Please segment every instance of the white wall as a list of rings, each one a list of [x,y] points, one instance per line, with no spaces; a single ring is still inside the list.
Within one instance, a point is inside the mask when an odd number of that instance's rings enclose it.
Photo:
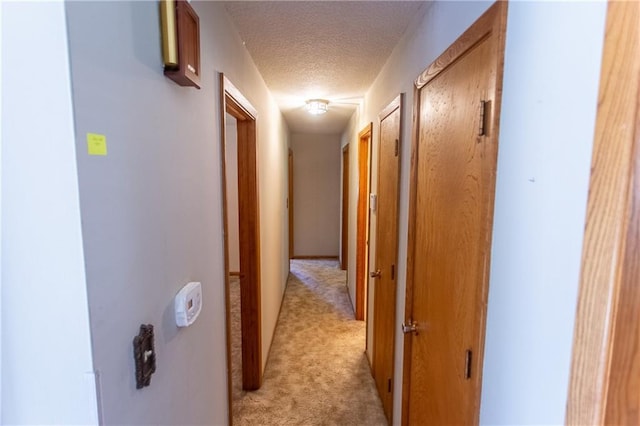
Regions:
[[[481,424],[563,424],[584,221],[605,8],[603,3],[511,2],[508,21],[493,247],[481,413]],[[434,2],[424,8],[393,53],[365,97],[364,108],[352,118],[349,128],[342,136],[342,145],[356,141],[358,131],[369,121],[374,121],[373,182],[376,191],[378,112],[400,92],[406,92],[406,118],[402,129],[398,288],[396,324],[398,331],[404,316],[410,160],[411,112],[414,79],[490,6],[491,2]],[[400,424],[402,356],[402,334],[396,333],[394,424]],[[355,255],[355,229],[351,227],[350,236],[349,292],[354,301]],[[356,152],[351,150],[351,188],[357,180]],[[375,244],[375,213],[371,240]],[[351,194],[351,206],[355,206],[355,194]]]
[[[229,268],[229,272],[240,272],[239,239],[239,221],[238,198],[238,174],[237,125],[237,120],[227,112],[226,116],[225,155],[226,185],[227,219],[228,254]]]
[[[509,6],[501,130],[497,182],[481,420],[482,424],[563,424],[565,414],[586,208],[606,7],[606,2],[514,2]]]
[[[340,183],[341,157],[340,139],[339,135],[307,134],[292,134],[294,190],[293,204],[294,210],[294,256],[338,256],[339,252],[341,187]]]
[[[287,276],[287,240],[282,238],[287,225],[286,201],[287,128],[273,100],[220,2],[191,2],[200,19],[201,89],[180,87],[162,75],[158,2],[104,2],[68,2],[67,4],[82,218],[95,367],[101,374],[101,396],[104,424],[226,424],[227,418],[226,358],[220,140],[221,123],[218,71],[222,71],[257,109],[258,155],[261,248],[263,366],[268,353]],[[136,391],[131,341],[142,323],[155,324],[157,368],[149,387]],[[173,297],[189,281],[202,281],[204,305],[198,321],[187,329],[177,329],[173,316]],[[108,155],[104,157],[87,156],[85,138],[87,132],[101,133],[107,136]]]
[[[2,413],[1,424],[98,424],[98,417],[92,359],[80,217],[69,68],[67,49],[67,32],[63,2],[35,3],[2,2],[2,57],[4,65],[2,71],[2,313]]]
[[[2,423],[2,403],[3,399],[2,394],[2,352],[3,354],[2,347],[2,282],[3,284],[2,275],[2,248],[3,244],[1,242],[3,241],[2,236],[3,223],[2,218],[3,214],[2,203],[3,198],[2,195],[2,132],[0,132],[0,423]],[[0,23],[2,22],[3,12],[2,4],[0,4]],[[2,70],[2,63],[3,61],[2,56],[0,53],[0,70]],[[0,32],[0,44],[2,41],[3,32]],[[2,81],[0,78],[0,92],[2,89]],[[0,116],[0,123],[2,122],[2,118]],[[2,109],[1,104],[0,106],[0,112]],[[0,52],[4,49],[0,48]]]

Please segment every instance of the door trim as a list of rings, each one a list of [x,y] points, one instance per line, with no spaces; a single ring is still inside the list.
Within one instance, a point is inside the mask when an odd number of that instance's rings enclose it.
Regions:
[[[260,239],[258,193],[256,120],[257,111],[235,86],[220,72],[220,86],[221,160],[222,204],[224,235],[224,263],[227,347],[229,415],[229,421],[232,425],[232,412],[231,341],[228,241],[228,230],[225,153],[226,135],[226,112],[237,119],[238,147],[238,189],[241,295],[242,351],[243,390],[255,390],[261,386],[262,376],[261,310],[260,261]]]
[[[608,6],[590,181],[578,302],[574,332],[572,364],[567,406],[566,424],[638,424],[638,395],[626,394],[639,386],[637,375],[628,373],[638,366],[637,344],[639,328],[640,304],[638,252],[640,248],[640,149],[638,140],[640,133],[640,117],[638,105],[640,98],[640,3],[609,1]],[[628,413],[635,410],[635,416]]]
[[[397,109],[402,107],[404,100],[405,95],[402,93],[395,98],[385,107],[382,110],[378,115],[379,122],[381,122],[389,115]],[[401,113],[401,119],[403,116]],[[401,126],[402,124],[402,118],[401,120]]]
[[[355,316],[356,320],[365,320],[365,301],[368,281],[367,274],[369,263],[368,251],[369,229],[369,197],[371,174],[370,166],[371,160],[371,150],[373,123],[371,122],[362,129],[358,135],[358,193],[357,216],[356,258],[355,309]],[[366,153],[363,154],[363,148],[366,148]]]
[[[407,255],[407,270],[405,300],[405,321],[412,317],[413,307],[413,273],[416,260],[415,249],[416,239],[413,230],[416,226],[417,187],[415,183],[417,179],[420,105],[420,89],[432,80],[475,45],[493,33],[497,33],[498,39],[497,44],[501,49],[498,59],[497,69],[494,112],[487,120],[490,124],[490,129],[499,129],[499,124],[501,101],[507,10],[507,2],[500,1],[495,3],[482,15],[450,46],[419,75],[414,83],[411,161],[409,197],[409,209]],[[411,363],[411,334],[405,334],[404,339],[402,396],[401,403],[402,410],[401,421],[404,426],[409,425],[409,394]],[[481,309],[479,330],[481,330],[476,365],[481,366],[477,371],[479,387],[482,383],[482,369],[484,354],[484,341],[486,326],[486,314],[490,258],[490,249],[486,261],[485,274],[481,290]],[[491,229],[494,205],[495,188],[490,188],[489,209],[487,213],[488,229]],[[475,424],[478,424],[481,389],[479,389],[476,403]],[[499,132],[493,131],[487,143],[497,144]],[[491,243],[491,233],[487,242],[489,248]]]

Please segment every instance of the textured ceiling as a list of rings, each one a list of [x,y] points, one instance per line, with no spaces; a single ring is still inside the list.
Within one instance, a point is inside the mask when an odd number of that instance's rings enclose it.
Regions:
[[[292,132],[317,133],[342,133],[357,104],[371,84],[409,24],[424,2],[414,1],[237,1],[224,3],[248,50],[280,107]],[[320,116],[311,116],[304,111],[305,99],[324,98],[330,101],[329,112]]]

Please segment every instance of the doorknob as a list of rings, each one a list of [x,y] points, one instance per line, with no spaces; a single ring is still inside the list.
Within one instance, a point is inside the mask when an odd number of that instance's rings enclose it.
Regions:
[[[418,335],[417,323],[409,319],[408,323],[403,323],[402,326],[402,332],[405,334],[413,333],[416,335]]]
[[[379,269],[374,272],[371,272],[370,275],[371,278],[379,278],[381,275],[381,270]]]

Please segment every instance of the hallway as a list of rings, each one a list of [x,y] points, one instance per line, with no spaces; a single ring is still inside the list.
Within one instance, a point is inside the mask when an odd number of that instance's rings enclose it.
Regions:
[[[385,425],[386,422],[364,352],[365,342],[365,322],[354,321],[354,314],[347,294],[346,273],[340,270],[337,260],[291,260],[291,271],[264,376],[263,384],[260,390],[253,392],[234,392],[234,425]]]
[[[377,391],[392,408],[391,424],[424,423],[411,413],[456,393],[429,392],[443,383],[474,387],[473,424],[598,424],[623,386],[603,379],[634,379],[617,351],[629,343],[639,321],[624,320],[630,307],[639,308],[638,271],[640,225],[640,148],[637,136],[640,2],[448,1],[125,1],[0,2],[3,70],[0,219],[0,378],[0,424],[165,425],[227,425],[234,419],[233,392],[229,392],[229,273],[252,273],[245,310],[247,334],[246,377],[265,384],[258,392],[238,392],[236,424],[385,424]],[[479,61],[469,70],[490,70],[480,63],[500,52],[488,89],[465,71],[444,72],[443,59],[461,56]],[[227,112],[242,116],[243,156],[227,161]],[[230,261],[229,225],[237,223],[254,265],[240,268]],[[251,212],[250,230],[227,213],[230,181],[250,189],[238,192],[238,212]],[[489,171],[471,175],[457,166],[472,156],[497,162]],[[495,5],[507,10],[488,33],[471,29]],[[481,233],[484,257],[476,261],[459,249]],[[477,293],[460,284],[472,268],[482,272]],[[291,257],[339,257],[348,274],[326,261],[293,261]],[[423,367],[439,374],[434,387],[410,373]],[[393,183],[382,170],[392,153],[399,181]],[[473,144],[452,152],[453,136],[473,136]],[[152,326],[145,351],[135,350],[132,342]],[[201,291],[184,304],[182,290],[197,282]],[[396,239],[384,232],[385,204],[395,207],[386,228],[395,231]],[[389,106],[400,97],[400,117],[390,125]],[[394,295],[383,297],[382,278],[392,277]],[[430,317],[461,311],[435,328]],[[354,321],[355,306],[368,312],[370,322]],[[460,183],[482,194],[481,198],[452,189]],[[483,314],[467,328],[458,319],[478,312]],[[483,44],[495,35],[506,43],[499,49]],[[457,302],[482,293],[471,310]],[[443,413],[459,412],[460,399],[454,397]],[[368,360],[375,360],[376,372],[379,385],[374,389]],[[389,249],[396,249],[394,261],[377,261]],[[184,328],[182,312],[190,311],[192,324]],[[178,71],[197,86],[175,80]],[[436,292],[451,304],[432,303]],[[486,35],[479,44],[465,34]],[[357,249],[369,244],[369,259]],[[431,335],[453,347],[431,343]],[[391,187],[397,199],[383,195]]]

